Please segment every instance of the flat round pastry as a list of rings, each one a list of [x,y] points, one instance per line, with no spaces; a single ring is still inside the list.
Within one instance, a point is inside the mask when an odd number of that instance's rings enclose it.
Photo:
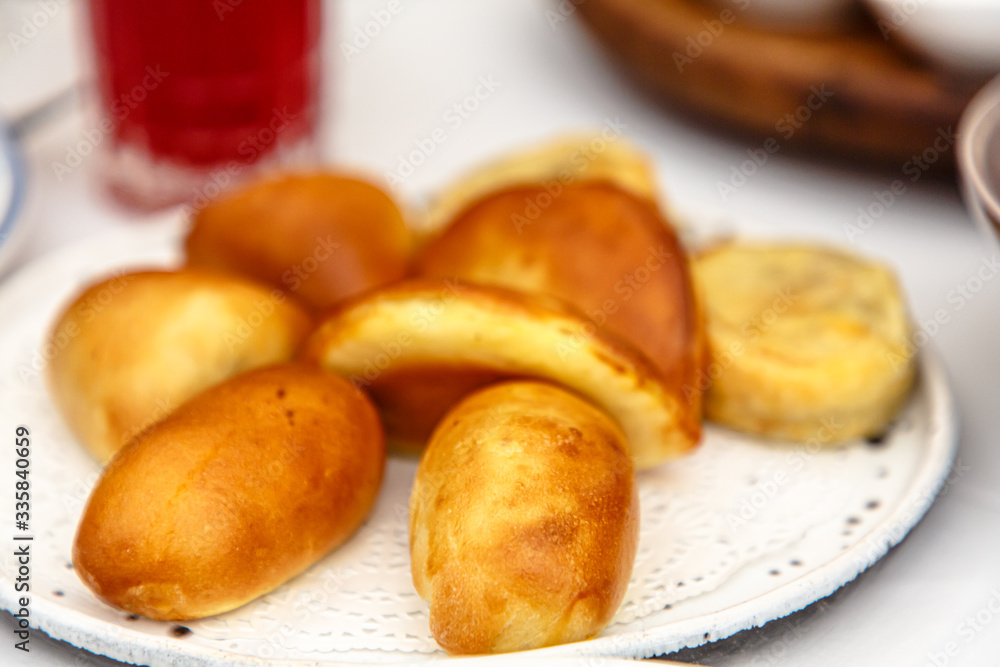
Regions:
[[[706,251],[693,260],[694,273],[706,308],[708,337],[712,361],[698,388],[707,388],[705,411],[707,418],[735,429],[767,437],[825,444],[881,433],[903,405],[915,377],[915,353],[906,308],[896,280],[887,268],[833,249],[795,245],[754,245],[732,242]]]

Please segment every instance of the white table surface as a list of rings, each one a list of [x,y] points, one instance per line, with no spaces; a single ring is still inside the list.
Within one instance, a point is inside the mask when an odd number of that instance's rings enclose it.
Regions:
[[[924,178],[912,184],[862,236],[850,240],[845,229],[896,178],[909,178],[901,172],[860,173],[779,152],[724,202],[717,187],[759,142],[735,139],[673,116],[632,90],[602,58],[574,20],[551,23],[556,3],[539,0],[425,0],[408,3],[360,52],[348,58],[341,48],[389,0],[341,0],[327,12],[328,156],[334,162],[382,174],[438,127],[446,128],[446,139],[400,188],[401,197],[421,197],[484,157],[567,130],[599,127],[610,118],[626,124],[628,136],[655,155],[665,197],[680,210],[699,212],[694,224],[730,225],[755,236],[816,239],[851,247],[895,266],[919,321],[944,308],[950,317],[932,341],[947,362],[963,425],[957,468],[946,491],[911,535],[865,576],[830,599],[795,616],[680,657],[715,666],[930,665],[1000,665],[1000,613],[1000,589],[1000,344],[1000,277],[984,283],[982,289],[960,307],[954,292],[999,252],[970,222],[954,187]],[[34,197],[33,228],[20,262],[109,229],[142,224],[141,217],[116,208],[95,191],[92,159],[58,183],[52,168],[87,126],[76,112],[29,136],[25,143]],[[17,54],[7,41],[0,46],[0,112],[15,115],[77,77],[72,3],[54,0],[60,10]],[[0,665],[118,665],[33,632],[30,655],[13,649],[12,618],[0,614]],[[474,90],[482,76],[500,84],[458,128],[443,115]],[[0,10],[0,33],[18,29],[19,16],[36,11],[36,2],[8,0]]]

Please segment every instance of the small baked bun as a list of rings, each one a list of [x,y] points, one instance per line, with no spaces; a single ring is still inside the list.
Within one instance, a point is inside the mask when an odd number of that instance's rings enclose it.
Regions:
[[[566,184],[596,181],[611,182],[639,197],[652,201],[657,198],[657,185],[654,169],[648,157],[609,126],[603,133],[585,134],[563,137],[512,153],[477,169],[468,171],[433,200],[429,213],[431,230],[441,228],[463,210],[485,196],[502,189],[525,185],[539,185],[545,187],[551,196]]]
[[[636,468],[645,469],[684,454],[697,444],[680,426],[682,406],[650,361],[626,342],[594,326],[577,311],[559,301],[503,289],[429,280],[402,282],[351,301],[334,310],[306,342],[302,357],[348,378],[355,385],[369,390],[381,412],[389,440],[404,449],[420,449],[446,410],[471,390],[504,378],[541,378],[574,390],[605,410],[620,424],[627,437]]]
[[[55,324],[51,334],[69,341],[49,365],[48,376],[52,397],[73,433],[99,460],[106,461],[131,438],[163,418],[193,395],[243,370],[291,359],[312,325],[308,313],[278,290],[233,277],[190,270],[176,272],[154,271],[123,274],[93,284],[74,299]]]
[[[322,310],[344,298],[399,279],[407,273],[412,238],[399,209],[385,192],[366,182],[331,173],[289,175],[257,183],[212,202],[196,214],[185,244],[188,265],[244,275],[287,291],[315,310]]]
[[[820,247],[757,245],[730,243],[711,249],[695,259],[694,270],[706,307],[712,362],[699,387],[709,386],[705,402],[707,418],[738,430],[778,439],[830,443],[881,433],[906,400],[914,378],[914,360],[906,351],[911,330],[903,298],[891,271],[879,265],[838,251]]]
[[[283,584],[346,540],[366,517],[377,495],[384,464],[384,438],[375,410],[366,397],[343,380],[314,367],[288,364],[249,371],[202,393],[122,449],[109,464],[92,492],[79,525],[73,548],[73,566],[83,582],[102,600],[121,609],[158,620],[197,619],[231,610]]]
[[[467,397],[447,414],[434,434],[419,465],[410,500],[409,526],[412,576],[418,594],[430,603],[430,628],[437,642],[451,654],[492,653],[525,650],[592,638],[608,625],[624,597],[635,559],[639,528],[636,483],[622,432],[602,411],[566,390],[536,382],[511,382],[494,385]]]
[[[490,194],[458,214],[442,233],[422,250],[415,265],[418,276],[451,278],[559,297],[579,308],[593,324],[631,342],[653,362],[678,402],[679,427],[693,444],[700,438],[702,410],[700,392],[682,395],[682,387],[695,383],[706,362],[703,318],[695,299],[687,256],[672,229],[653,204],[607,181],[568,184],[550,193],[544,185],[523,186]]]

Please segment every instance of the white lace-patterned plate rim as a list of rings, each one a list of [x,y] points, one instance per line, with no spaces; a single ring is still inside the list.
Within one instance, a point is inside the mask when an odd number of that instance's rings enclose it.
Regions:
[[[878,560],[920,520],[946,482],[963,471],[953,466],[957,437],[955,412],[943,367],[930,349],[920,354],[920,380],[908,406],[882,441],[819,448],[764,442],[709,426],[702,447],[691,457],[639,475],[642,525],[635,571],[621,609],[605,632],[594,640],[523,653],[518,657],[649,657],[723,638],[787,615],[829,595]],[[305,573],[269,595],[220,617],[177,625],[136,618],[97,602],[69,568],[69,549],[78,516],[99,468],[65,430],[47,397],[41,377],[44,360],[43,335],[65,300],[85,283],[117,269],[176,265],[183,224],[172,214],[160,222],[124,230],[59,251],[25,268],[0,289],[0,310],[6,317],[0,336],[0,383],[8,400],[0,406],[0,432],[11,434],[21,422],[32,428],[32,580],[30,624],[54,637],[121,661],[155,665],[311,665],[444,659],[427,630],[427,605],[411,590],[404,511],[416,462],[390,458],[381,495],[369,520],[350,541]],[[0,607],[17,611],[12,550],[7,548],[0,565]],[[0,448],[0,470],[14,469],[13,447]],[[3,541],[16,534],[11,511],[5,513]]]

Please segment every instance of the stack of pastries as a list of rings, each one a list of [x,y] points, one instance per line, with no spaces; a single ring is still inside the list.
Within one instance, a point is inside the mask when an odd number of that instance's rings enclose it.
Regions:
[[[192,619],[235,609],[300,573],[349,538],[375,504],[388,447],[398,454],[421,456],[410,499],[409,532],[413,584],[430,606],[430,630],[448,653],[489,653],[529,649],[594,637],[612,620],[628,586],[638,543],[637,473],[685,455],[699,445],[703,413],[722,424],[757,436],[804,440],[829,419],[845,426],[824,441],[837,442],[883,430],[904,400],[913,378],[913,359],[881,363],[905,350],[909,325],[898,289],[887,270],[831,250],[725,244],[690,259],[658,202],[656,183],[646,157],[624,143],[579,136],[515,155],[468,175],[443,194],[427,213],[431,232],[417,237],[402,208],[373,184],[335,173],[294,174],[254,184],[211,203],[192,217],[182,270],[123,273],[91,285],[69,304],[52,329],[70,342],[49,368],[51,393],[72,432],[106,466],[82,515],[72,552],[82,582],[107,603],[155,619]],[[780,305],[780,317],[747,333],[745,323]]]

